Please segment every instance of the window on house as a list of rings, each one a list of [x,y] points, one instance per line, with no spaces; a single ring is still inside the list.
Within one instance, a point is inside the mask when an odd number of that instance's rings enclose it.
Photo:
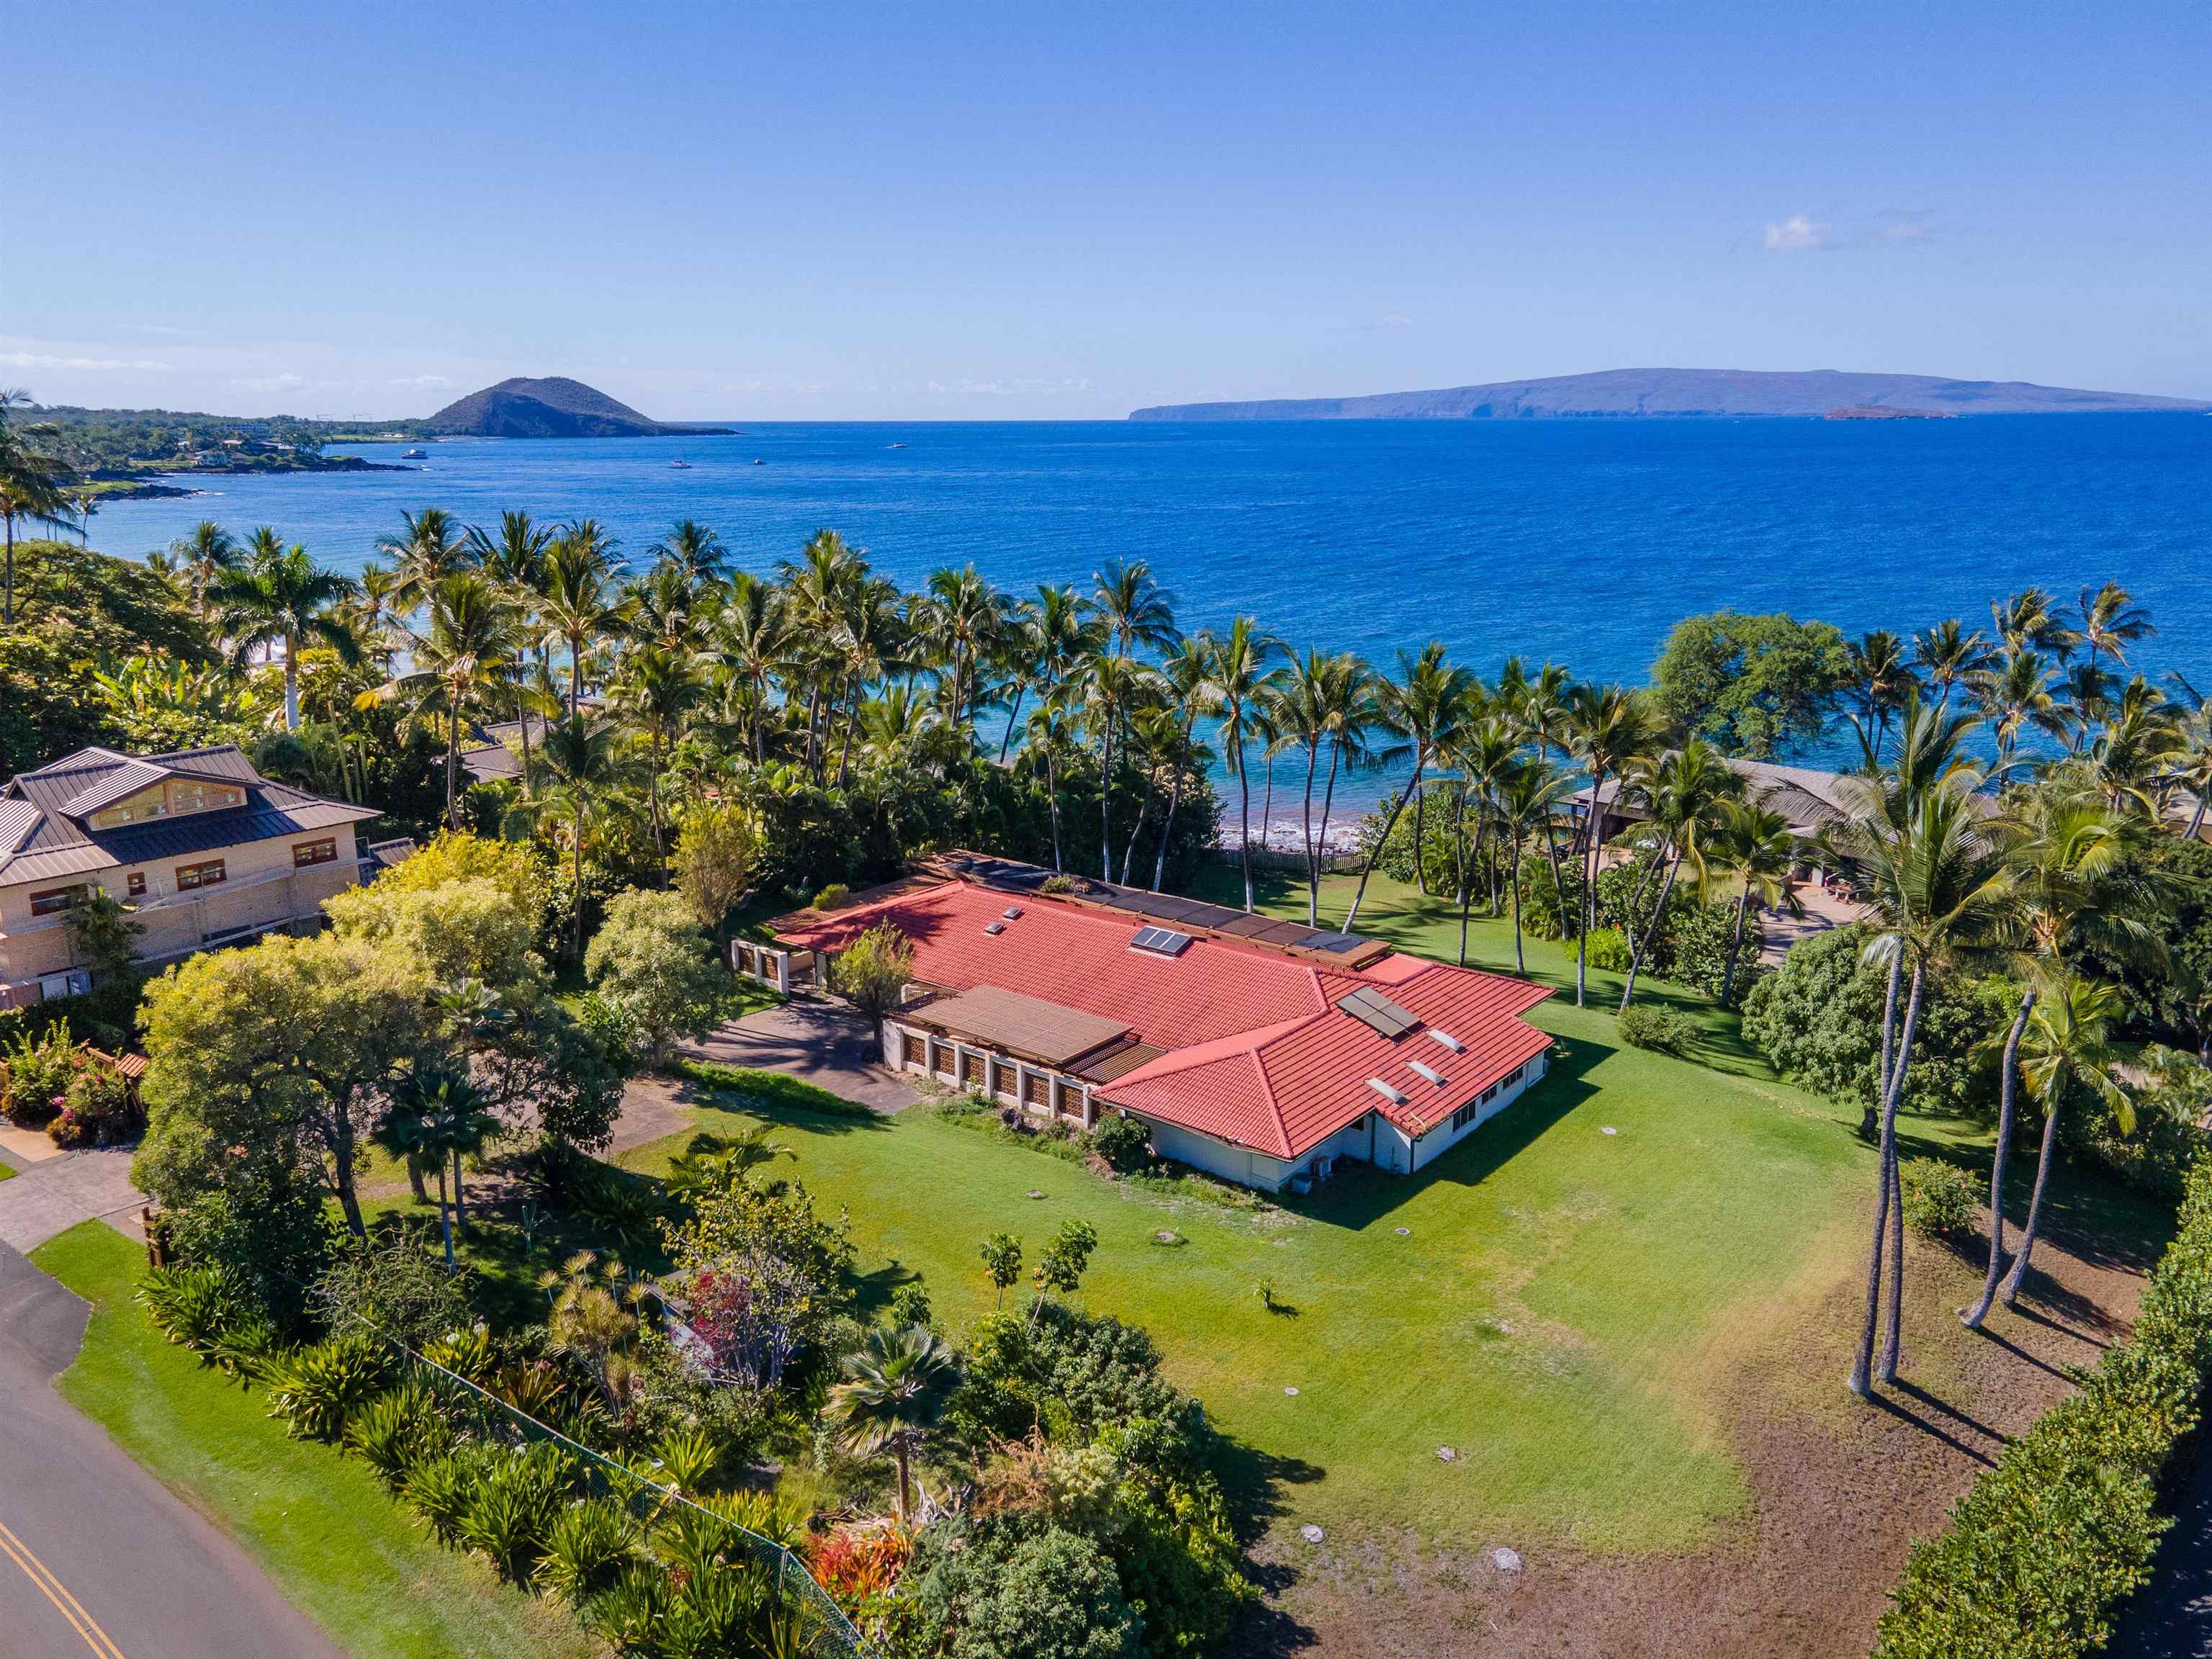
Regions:
[[[1480,1108],[1478,1103],[1470,1103],[1454,1111],[1451,1121],[1451,1128],[1455,1133],[1462,1129],[1474,1121],[1479,1114]]]
[[[292,849],[295,867],[299,868],[336,860],[337,854],[335,837],[330,837],[313,842],[295,844]]]
[[[219,859],[176,867],[175,873],[177,887],[180,891],[195,890],[223,883],[227,878],[225,860]]]
[[[87,885],[79,884],[65,887],[34,891],[30,896],[30,910],[34,917],[57,914],[84,903],[88,896]]]
[[[1498,1092],[1500,1085],[1497,1084],[1493,1084],[1485,1090],[1480,1098],[1481,1103],[1487,1103],[1495,1097]]]
[[[143,872],[132,872],[126,878],[127,897],[142,897],[146,892],[146,878]]]
[[[1517,1066],[1502,1079],[1500,1086],[1510,1087],[1520,1082],[1525,1074],[1526,1067],[1525,1062],[1522,1066]]]
[[[171,809],[179,814],[240,805],[245,799],[243,789],[179,779],[169,785]]]
[[[156,785],[94,814],[91,821],[94,828],[107,829],[166,816],[168,810],[162,787]]]

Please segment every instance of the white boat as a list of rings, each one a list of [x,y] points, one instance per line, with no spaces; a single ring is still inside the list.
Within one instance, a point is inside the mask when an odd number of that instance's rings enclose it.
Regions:
[[[682,470],[690,470],[692,465],[685,459],[673,459],[668,464],[672,468]]]
[[[401,459],[427,459],[427,452],[418,447],[411,447],[403,453]]]

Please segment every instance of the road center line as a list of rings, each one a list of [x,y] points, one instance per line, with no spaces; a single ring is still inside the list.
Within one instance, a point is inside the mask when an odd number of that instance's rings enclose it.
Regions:
[[[0,1522],[0,1551],[11,1559],[84,1640],[99,1659],[125,1659],[124,1655],[66,1588],[4,1522]]]

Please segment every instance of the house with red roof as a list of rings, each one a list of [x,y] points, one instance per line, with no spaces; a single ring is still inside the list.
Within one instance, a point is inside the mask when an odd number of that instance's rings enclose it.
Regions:
[[[1549,991],[1518,980],[1399,954],[1383,943],[1099,882],[1067,883],[1037,867],[957,853],[910,878],[825,910],[797,911],[769,925],[772,940],[733,945],[731,965],[789,988],[826,982],[828,963],[865,931],[888,922],[913,944],[915,985],[881,1033],[889,1065],[1046,1118],[1091,1127],[1109,1110],[1144,1121],[1157,1152],[1255,1188],[1299,1188],[1350,1158],[1405,1174],[1422,1167],[1510,1104],[1546,1073],[1551,1038],[1523,1018]]]

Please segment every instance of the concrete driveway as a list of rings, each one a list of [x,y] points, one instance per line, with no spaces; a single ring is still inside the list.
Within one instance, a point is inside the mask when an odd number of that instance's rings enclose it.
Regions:
[[[12,1659],[344,1659],[339,1649],[276,1590],[243,1551],[146,1472],[58,1395],[51,1380],[74,1360],[88,1317],[87,1305],[4,1245],[0,1245],[0,1650]],[[0,1196],[28,1177],[0,1182]]]
[[[0,1182],[0,1243],[26,1252],[85,1220],[99,1218],[134,1240],[143,1237],[137,1213],[146,1200],[129,1179],[132,1148],[99,1148],[64,1153],[27,1164],[9,1160],[20,1171],[15,1177]]]
[[[684,1052],[691,1057],[735,1066],[782,1072],[884,1114],[895,1113],[919,1098],[919,1086],[878,1065],[866,1022],[845,1004],[824,999],[804,998],[751,1014],[722,1026],[702,1042],[685,1046]]]

